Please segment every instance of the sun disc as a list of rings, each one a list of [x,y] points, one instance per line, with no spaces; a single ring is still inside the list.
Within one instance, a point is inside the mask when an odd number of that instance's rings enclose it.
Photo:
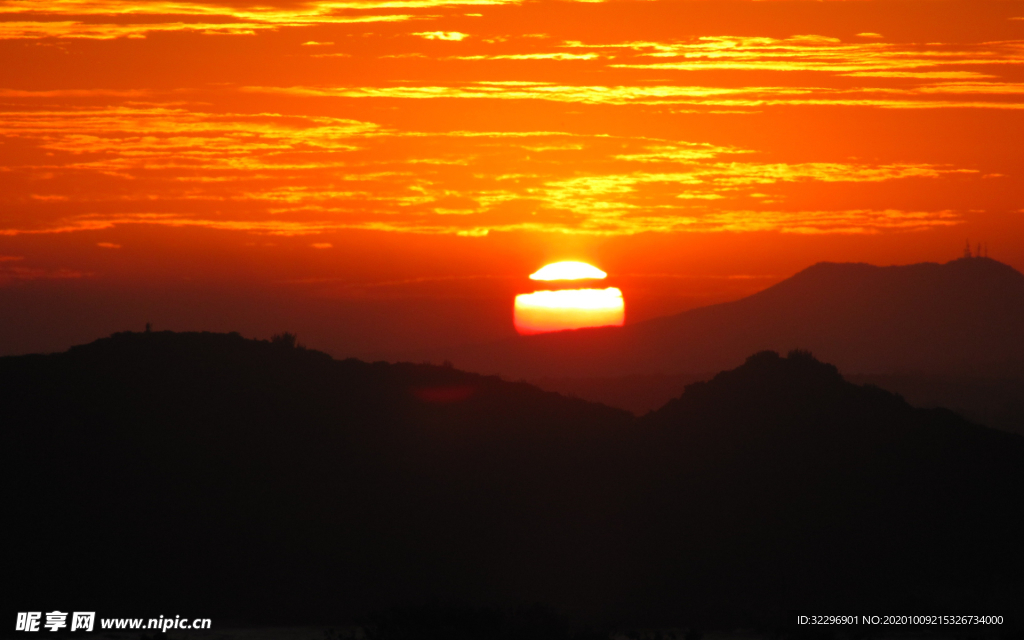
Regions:
[[[515,300],[514,315],[514,322],[517,332],[525,335],[572,329],[607,326],[621,326],[624,321],[624,303],[621,291],[617,288],[612,287],[605,289],[583,289],[548,291],[539,291],[529,294],[518,295]]]
[[[547,281],[554,280],[602,279],[607,277],[606,273],[595,267],[586,263],[577,261],[564,261],[546,265],[536,272],[530,275],[530,279]]]

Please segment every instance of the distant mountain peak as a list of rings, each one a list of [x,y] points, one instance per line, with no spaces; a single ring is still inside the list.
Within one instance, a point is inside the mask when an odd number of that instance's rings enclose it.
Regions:
[[[798,416],[808,413],[834,413],[837,407],[847,405],[860,407],[880,404],[898,410],[910,408],[899,397],[876,388],[864,388],[846,381],[835,366],[818,360],[807,350],[792,350],[785,357],[775,351],[765,350],[752,355],[739,367],[719,373],[710,380],[687,385],[683,395],[652,414],[669,416],[681,412],[685,414],[697,408],[699,413],[710,408],[727,413],[773,414]]]
[[[962,257],[948,262],[941,266],[953,269],[965,270],[969,270],[976,273],[984,273],[1008,275],[1013,276],[1024,282],[1024,275],[1011,266],[997,260],[983,256],[975,256],[971,257]]]
[[[926,262],[898,265],[877,265],[861,262],[838,262],[824,261],[816,263],[798,272],[791,277],[765,290],[770,291],[786,284],[804,281],[809,278],[831,278],[844,276],[877,278],[930,274],[938,278],[951,276],[955,274],[976,276],[980,278],[1008,278],[1024,283],[1024,275],[1009,265],[988,257],[971,256],[957,258],[944,263]]]
[[[770,376],[793,379],[811,379],[827,381],[831,383],[842,383],[843,379],[838,370],[834,365],[817,360],[809,350],[793,349],[784,357],[775,351],[767,350],[756,353],[748,357],[742,366],[730,372],[723,372],[723,375],[735,372],[760,376]]]
[[[929,372],[934,373],[989,373],[1024,360],[1024,275],[1010,266],[988,257],[969,257],[938,263],[880,266],[863,263],[820,262],[771,287],[739,300],[618,327],[556,333],[437,353],[464,369],[524,378],[638,375],[642,374],[697,374],[736,367],[748,354],[766,350],[784,352],[806,348],[847,373]]]

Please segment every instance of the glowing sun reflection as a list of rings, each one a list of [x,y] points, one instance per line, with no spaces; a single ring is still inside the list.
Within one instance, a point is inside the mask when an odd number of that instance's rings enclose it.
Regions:
[[[611,287],[604,289],[576,289],[534,292],[515,296],[514,323],[517,331],[524,335],[581,328],[607,326],[621,326],[624,322],[624,303],[621,291],[617,288]]]

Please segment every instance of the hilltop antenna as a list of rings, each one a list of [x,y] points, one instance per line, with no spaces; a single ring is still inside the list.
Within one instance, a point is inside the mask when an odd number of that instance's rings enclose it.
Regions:
[[[987,258],[988,258],[988,250],[987,241],[984,246],[984,257]]]
[[[979,258],[982,257],[982,245],[980,241],[977,245],[975,256]]]
[[[969,240],[970,239],[966,240],[965,248],[963,257],[966,258],[972,258],[971,248],[970,245]]]

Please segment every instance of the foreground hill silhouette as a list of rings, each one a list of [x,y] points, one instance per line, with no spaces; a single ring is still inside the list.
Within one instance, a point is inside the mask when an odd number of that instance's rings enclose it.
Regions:
[[[948,408],[975,423],[1024,435],[1024,369],[1003,368],[994,375],[976,374],[939,374],[917,373],[889,374],[849,374],[844,378],[857,384],[872,384],[900,395],[911,405],[926,408]],[[683,391],[687,384],[712,378],[713,374],[652,374],[611,377],[545,378],[528,381],[543,389],[628,410],[639,416],[660,407]]]
[[[847,384],[834,368],[798,351],[785,358],[766,351],[707,382],[690,385],[682,396],[644,418],[518,384],[435,366],[338,361],[318,352],[225,334],[123,333],[60,354],[0,358],[4,487],[9,526],[3,600],[12,610],[95,610],[104,615],[200,615],[260,622],[338,621],[431,602],[453,606],[479,622],[475,607],[512,607],[538,602],[592,624],[720,626],[788,620],[790,611],[877,607],[898,611],[1021,613],[1024,591],[1024,528],[1016,514],[1024,500],[1024,439],[967,423],[948,411],[915,409],[880,389]],[[529,637],[561,637],[564,627],[552,623]],[[406,628],[395,637],[420,637]]]
[[[1024,276],[1009,266],[987,258],[963,258],[944,264],[926,263],[903,266],[878,267],[866,264],[819,263],[749,298],[619,327],[599,328],[520,337],[486,345],[448,349],[431,357],[449,359],[462,369],[526,379],[598,377],[652,374],[702,374],[736,366],[750,353],[768,349],[782,352],[804,347],[849,373],[991,373],[1024,361]]]

